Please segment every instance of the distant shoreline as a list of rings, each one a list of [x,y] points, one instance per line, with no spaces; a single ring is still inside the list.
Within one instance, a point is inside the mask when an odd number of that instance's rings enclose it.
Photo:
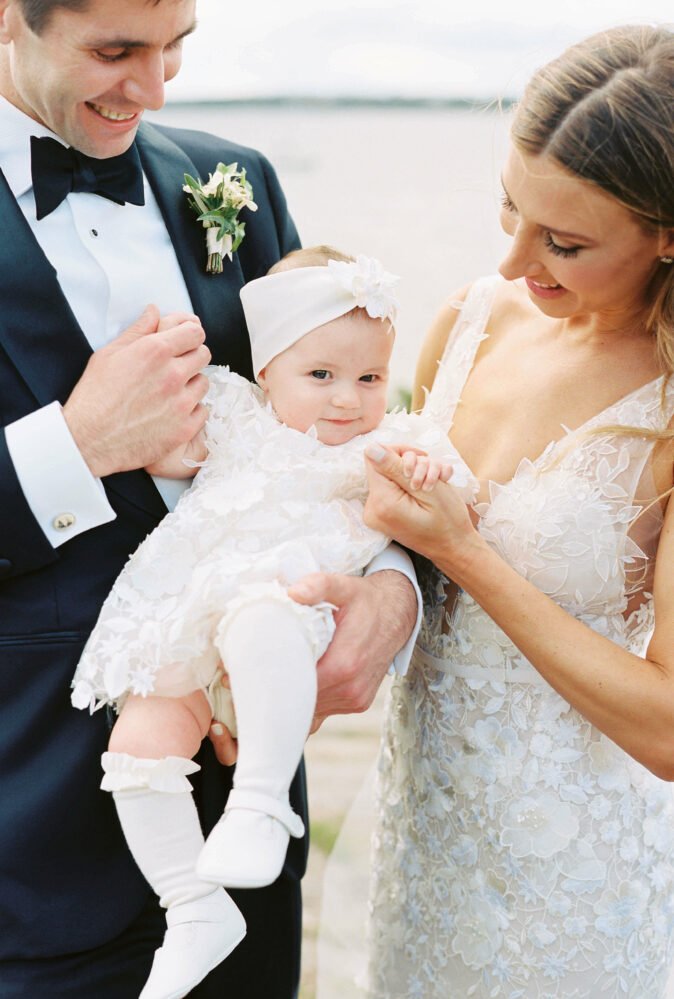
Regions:
[[[231,108],[235,107],[250,108],[355,109],[382,109],[389,108],[397,110],[444,109],[474,111],[497,110],[507,110],[516,103],[517,98],[507,97],[484,99],[420,97],[380,97],[283,95],[240,98],[179,99],[168,101],[166,107],[178,109],[194,109]]]

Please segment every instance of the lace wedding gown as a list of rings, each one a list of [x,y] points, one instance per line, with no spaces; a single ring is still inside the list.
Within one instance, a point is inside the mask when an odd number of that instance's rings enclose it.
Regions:
[[[674,927],[674,813],[672,788],[636,763],[557,694],[470,596],[460,590],[450,611],[447,605],[447,580],[429,564],[421,573],[426,615],[410,671],[392,689],[379,768],[378,821],[374,839],[374,878],[370,901],[371,942],[369,975],[371,999],[466,999],[473,996],[506,999],[660,999],[665,993]],[[523,460],[509,483],[490,486],[490,501],[477,507],[480,534],[512,567],[590,628],[641,656],[653,625],[652,574],[661,518],[658,506],[636,518],[654,496],[650,467],[653,443],[641,438],[585,433],[613,423],[662,428],[674,412],[674,386],[670,385],[662,409],[662,378],[629,394],[547,449],[536,461]],[[498,277],[475,284],[453,331],[427,406],[449,426],[487,322]]]

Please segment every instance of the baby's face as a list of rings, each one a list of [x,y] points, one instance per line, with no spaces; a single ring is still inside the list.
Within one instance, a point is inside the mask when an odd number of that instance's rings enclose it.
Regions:
[[[279,419],[289,427],[303,432],[315,425],[319,441],[336,446],[376,428],[386,413],[388,369],[394,338],[387,321],[369,318],[363,309],[338,318],[307,334],[291,347],[275,357],[259,375],[258,380]]]

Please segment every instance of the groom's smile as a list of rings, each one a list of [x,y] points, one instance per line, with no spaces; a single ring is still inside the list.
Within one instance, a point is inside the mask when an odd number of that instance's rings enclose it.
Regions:
[[[80,10],[56,6],[43,25],[29,25],[19,0],[0,0],[0,93],[35,120],[45,125],[70,145],[91,156],[105,158],[121,154],[131,145],[145,109],[158,110],[164,103],[164,84],[178,73],[181,64],[183,39],[195,28],[195,0],[91,0]]]

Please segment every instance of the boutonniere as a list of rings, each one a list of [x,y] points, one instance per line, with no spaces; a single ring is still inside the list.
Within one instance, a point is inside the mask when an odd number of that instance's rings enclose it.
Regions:
[[[187,193],[189,203],[198,216],[198,220],[206,230],[206,240],[208,256],[206,269],[208,274],[218,274],[223,272],[223,256],[228,256],[230,260],[239,247],[245,235],[245,223],[239,220],[238,215],[243,207],[256,212],[257,206],[253,200],[253,188],[246,178],[245,168],[239,171],[237,162],[230,165],[219,163],[214,173],[210,175],[207,183],[195,179],[188,174],[184,175],[185,184],[182,189]]]

